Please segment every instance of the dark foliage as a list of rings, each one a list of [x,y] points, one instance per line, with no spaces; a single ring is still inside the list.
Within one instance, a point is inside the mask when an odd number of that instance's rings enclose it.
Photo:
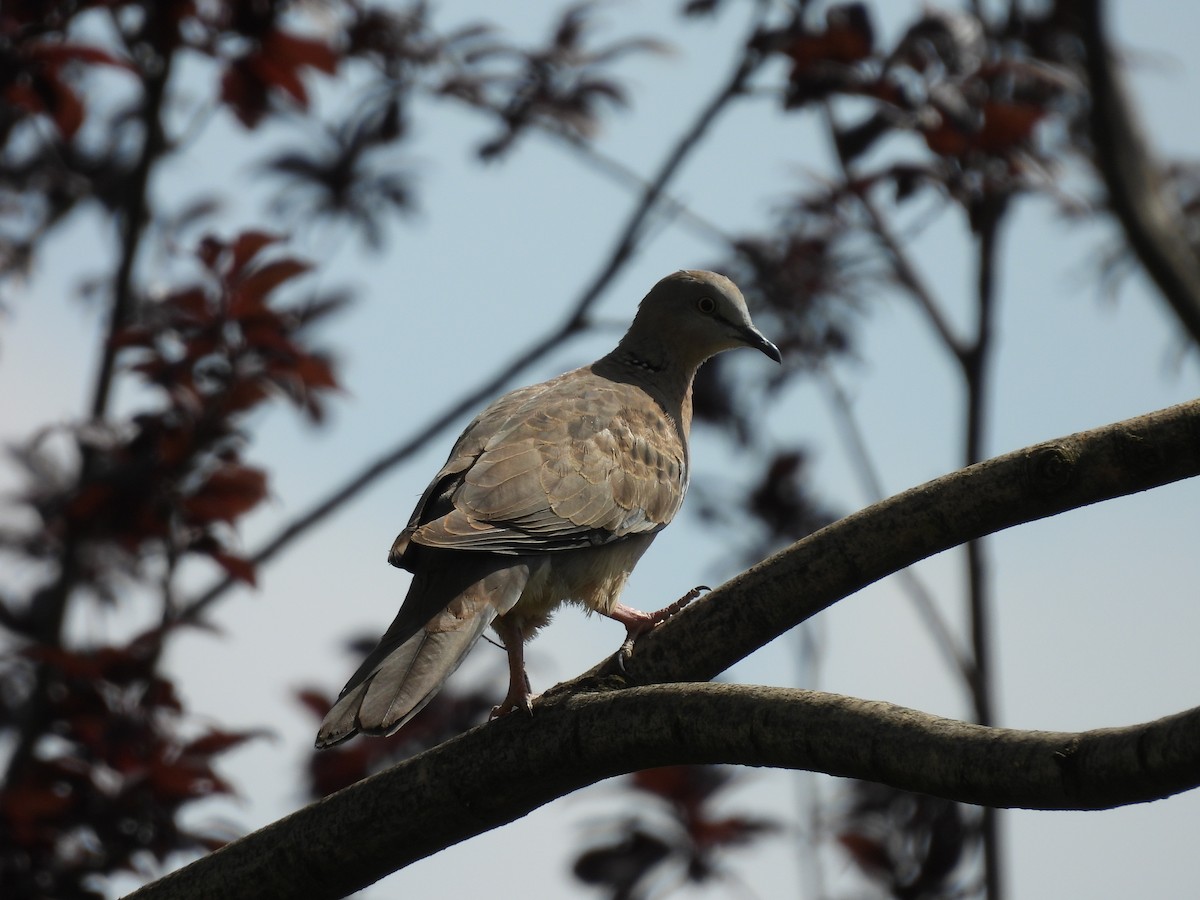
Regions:
[[[781,829],[780,822],[750,815],[724,815],[716,809],[718,796],[745,777],[728,768],[711,766],[673,766],[640,771],[621,781],[621,789],[653,798],[652,812],[623,817],[602,827],[608,836],[576,857],[572,872],[581,882],[603,888],[612,900],[634,900],[648,896],[670,875],[683,883],[703,884],[729,876],[721,862],[723,852],[751,844]]]
[[[154,191],[153,172],[186,152],[217,114],[233,119],[250,135],[269,130],[294,136],[260,166],[284,183],[274,213],[295,221],[348,223],[373,246],[381,246],[390,220],[416,206],[416,186],[398,155],[409,133],[407,111],[415,94],[465,103],[503,121],[505,147],[530,126],[591,134],[603,106],[624,101],[604,67],[652,44],[632,39],[589,50],[591,6],[566,9],[545,48],[510,48],[483,24],[439,35],[425,3],[395,5],[344,0],[319,5],[281,0],[81,0],[31,4],[17,1],[0,8],[0,271],[11,303],[48,237],[80,211],[98,208],[116,223],[111,269],[90,280],[86,292],[110,311],[88,417],[46,427],[9,451],[26,485],[5,511],[0,553],[7,571],[23,573],[0,594],[0,731],[9,747],[0,794],[0,892],[5,896],[95,897],[110,873],[151,870],[174,853],[210,850],[232,833],[230,828],[190,830],[179,825],[179,812],[199,798],[234,791],[213,768],[218,755],[256,735],[197,729],[160,660],[182,628],[203,626],[203,608],[180,598],[175,576],[186,561],[201,558],[240,583],[255,584],[257,568],[236,546],[236,526],[269,495],[269,472],[247,458],[249,414],[281,398],[318,424],[338,379],[331,356],[312,347],[312,333],[346,298],[296,293],[310,264],[286,254],[286,236],[250,228],[227,239],[201,234],[221,208],[221,192],[196,193],[171,214]],[[332,791],[394,757],[461,729],[485,711],[478,697],[432,707],[396,739],[315,757],[311,776],[317,793]],[[90,603],[130,609],[151,597],[150,624],[123,643],[76,634],[70,625]],[[318,117],[315,84],[334,74],[351,96],[352,114],[330,123]],[[119,416],[108,407],[117,382],[137,401]],[[210,79],[177,83],[180,60]],[[320,694],[307,693],[308,706],[321,707]]]
[[[501,122],[501,133],[478,148],[481,158],[494,159],[508,152],[520,135],[533,127],[547,127],[579,139],[594,136],[604,107],[624,107],[628,102],[627,91],[605,71],[605,67],[631,53],[664,53],[665,45],[650,38],[628,38],[594,49],[586,46],[594,26],[595,2],[582,2],[565,7],[545,47],[523,49],[481,40],[463,54],[472,67],[443,82],[441,91],[492,113]]]
[[[177,814],[189,802],[232,789],[212,769],[215,756],[253,736],[212,730],[195,738],[172,681],[158,666],[165,642],[179,629],[170,580],[180,561],[190,556],[206,556],[237,578],[254,583],[255,569],[230,546],[231,527],[267,496],[267,474],[243,460],[241,422],[248,412],[277,395],[287,397],[314,419],[321,417],[321,395],[337,386],[331,363],[304,345],[303,331],[330,307],[282,306],[275,291],[309,267],[293,258],[265,256],[273,236],[249,231],[228,242],[207,237],[195,254],[203,277],[154,301],[144,300],[112,341],[128,378],[142,381],[149,404],[122,422],[82,425],[44,432],[14,452],[26,472],[25,506],[31,527],[4,533],[0,551],[16,565],[46,573],[27,593],[4,598],[5,654],[0,675],[3,725],[17,742],[0,795],[0,882],[16,896],[85,896],[95,875],[163,862],[173,851],[213,848],[223,842],[217,831],[193,832],[178,825]],[[115,605],[138,583],[162,584],[162,624],[121,645],[67,643],[61,626],[69,605],[89,594]]]
[[[898,900],[944,900],[964,896],[960,866],[979,843],[978,824],[969,818],[965,807],[952,801],[898,790],[879,784],[854,782],[837,840],[860,870]]]

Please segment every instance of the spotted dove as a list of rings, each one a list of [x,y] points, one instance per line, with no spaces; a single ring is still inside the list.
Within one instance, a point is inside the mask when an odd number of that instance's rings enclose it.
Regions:
[[[320,728],[316,746],[327,748],[359,732],[378,735],[393,733],[426,705],[491,623],[508,650],[509,689],[496,714],[532,707],[522,648],[563,601],[572,601],[625,624],[631,638],[657,623],[666,611],[649,615],[618,603],[632,569],[654,538],[678,513],[688,484],[693,377],[701,364],[715,354],[741,346],[754,347],[778,362],[780,351],[754,327],[740,291],[728,278],[706,271],[679,271],[659,281],[643,300],[629,329],[613,351],[592,364],[499,397],[467,426],[393,545],[388,561],[413,573],[410,589],[393,623],[348,682]]]

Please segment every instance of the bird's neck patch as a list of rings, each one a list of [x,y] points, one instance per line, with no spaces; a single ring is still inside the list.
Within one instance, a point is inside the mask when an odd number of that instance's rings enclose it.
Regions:
[[[653,373],[662,373],[666,368],[665,363],[655,363],[629,350],[625,350],[620,353],[618,358],[621,363],[642,371]]]

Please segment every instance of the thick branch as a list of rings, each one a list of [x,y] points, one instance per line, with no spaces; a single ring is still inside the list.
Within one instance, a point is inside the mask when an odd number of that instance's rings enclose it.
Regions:
[[[1104,25],[1101,0],[1087,0],[1080,5],[1082,20],[1081,36],[1086,48],[1087,68],[1091,89],[1090,127],[1096,162],[1108,189],[1110,203],[1124,229],[1131,247],[1196,344],[1200,344],[1200,261],[1186,239],[1180,210],[1162,183],[1159,169],[1144,139],[1104,38]]]
[[[628,682],[706,681],[772,638],[869,582],[944,549],[1005,527],[1200,474],[1200,400],[1011,453],[930,482],[836,523],[766,560],[642,638],[627,665],[627,679],[584,676],[542,698],[532,721],[515,716],[483,726],[255,833],[136,894],[138,898],[341,896],[425,855],[512,820],[559,796],[606,777],[660,764],[723,762],[803,768],[868,779],[977,804],[1053,809],[1090,809],[1155,799],[1200,784],[1200,710],[1135,728],[1071,734],[1026,733],[954,722],[883,704],[798,691],[701,685],[593,692]]]
[[[539,705],[535,718],[512,716],[489,723],[293,814],[135,893],[130,900],[191,900],[195,898],[329,898],[345,896],[410,863],[477,834],[519,818],[555,798],[608,777],[655,766],[679,763],[726,763],[808,770],[877,781],[970,803],[1041,809],[1099,809],[1161,798],[1200,785],[1200,708],[1138,726],[1073,733],[1029,732],[967,724],[884,703],[801,690],[708,684],[690,684],[579,694]]]
[[[630,683],[640,684],[709,680],[781,634],[852,593],[922,559],[984,535],[1061,512],[1200,475],[1200,400],[1191,402],[1009,453],[931,481],[842,519],[775,554],[736,577],[641,638],[625,667]]]

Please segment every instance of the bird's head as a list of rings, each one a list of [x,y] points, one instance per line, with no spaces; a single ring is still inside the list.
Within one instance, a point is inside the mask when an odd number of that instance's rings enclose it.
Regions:
[[[677,271],[660,280],[643,300],[625,341],[637,345],[656,344],[668,350],[676,362],[693,367],[721,352],[743,346],[755,348],[777,362],[781,362],[780,350],[754,326],[741,292],[731,280],[721,274],[700,270]]]

